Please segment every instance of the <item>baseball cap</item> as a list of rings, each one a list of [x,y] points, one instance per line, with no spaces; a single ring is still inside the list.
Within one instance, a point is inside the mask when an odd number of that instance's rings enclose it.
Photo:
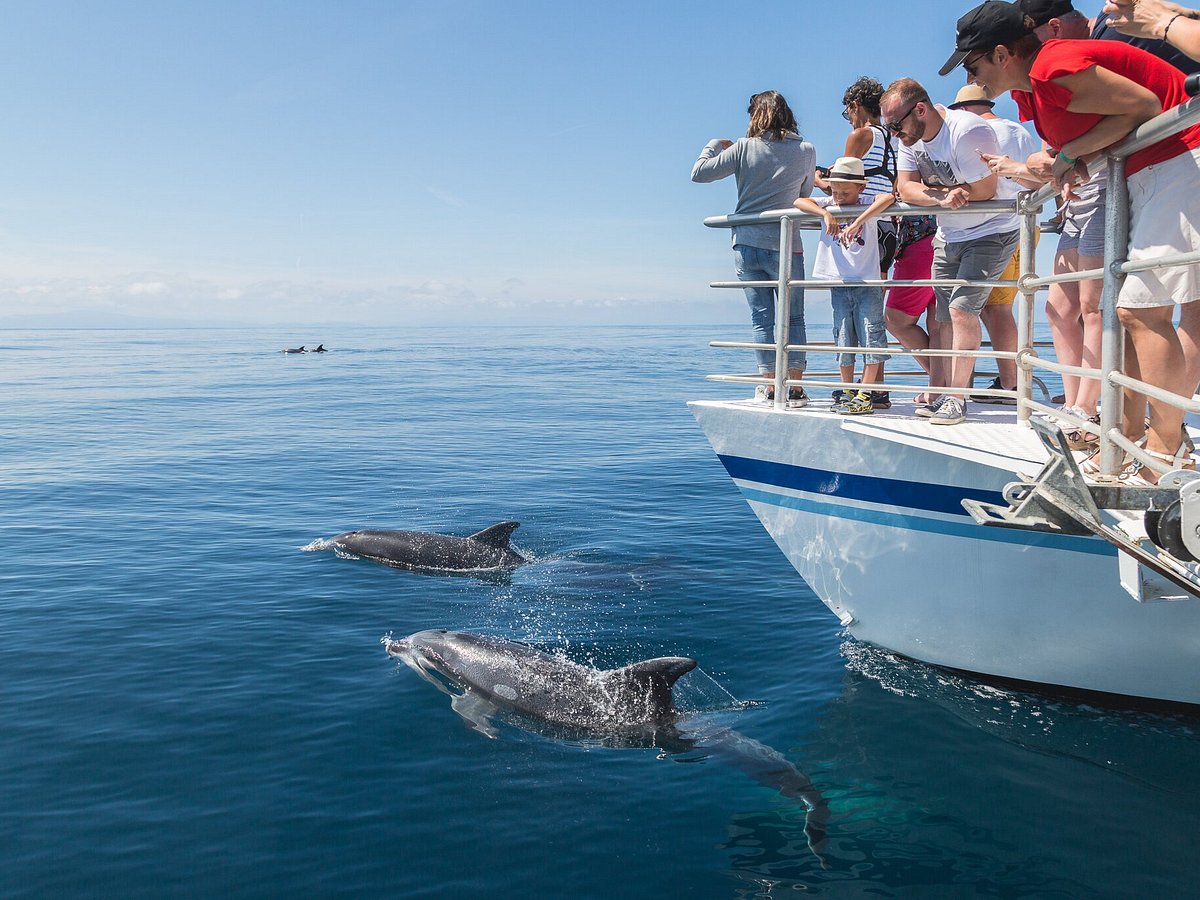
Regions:
[[[957,21],[956,50],[938,72],[943,77],[960,65],[971,52],[979,50],[989,50],[1000,44],[1016,40],[1030,33],[1034,29],[1031,21],[1015,4],[999,0],[987,0],[964,15]]]
[[[1034,27],[1039,27],[1053,18],[1060,18],[1075,10],[1071,0],[1019,0],[1016,4],[1022,13],[1031,19]]]

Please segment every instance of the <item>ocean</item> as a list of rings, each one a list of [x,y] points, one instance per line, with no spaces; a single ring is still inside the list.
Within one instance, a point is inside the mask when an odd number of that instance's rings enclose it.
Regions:
[[[997,688],[852,642],[776,549],[708,447],[685,405],[688,399],[743,395],[748,389],[704,381],[705,372],[751,369],[748,352],[709,350],[709,339],[744,339],[744,328],[678,327],[277,329],[0,331],[0,711],[0,895],[7,897],[678,897],[1187,897],[1200,870],[1200,716],[1182,712],[1144,712]],[[380,640],[436,627],[500,634],[601,668],[664,654],[698,659],[677,692],[702,733],[739,735],[736,753],[563,738],[501,720],[493,738],[467,726],[444,695],[384,651]],[[316,541],[353,528],[406,528],[466,535],[508,518],[521,522],[513,543],[533,561],[504,578],[418,574],[311,549]],[[772,786],[762,763],[812,785],[807,803]],[[283,355],[279,348],[321,342],[329,354]]]

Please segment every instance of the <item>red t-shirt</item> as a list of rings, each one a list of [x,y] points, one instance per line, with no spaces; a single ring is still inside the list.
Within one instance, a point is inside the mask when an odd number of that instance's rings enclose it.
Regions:
[[[1054,79],[1084,71],[1092,66],[1098,66],[1147,87],[1159,98],[1163,112],[1189,99],[1184,89],[1185,76],[1181,71],[1149,53],[1119,41],[1101,40],[1065,40],[1053,39],[1044,43],[1029,74],[1033,92],[1012,91],[1023,121],[1032,119],[1038,132],[1050,147],[1057,149],[1088,131],[1103,117],[1099,114],[1070,112],[1066,109],[1073,96],[1068,89],[1053,83]],[[1126,174],[1130,175],[1147,166],[1163,162],[1200,145],[1200,123],[1133,154],[1126,162]]]

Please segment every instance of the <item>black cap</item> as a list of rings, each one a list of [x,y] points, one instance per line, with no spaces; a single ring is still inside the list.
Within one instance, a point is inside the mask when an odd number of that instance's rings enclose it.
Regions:
[[[1017,5],[1021,11],[1032,20],[1034,27],[1039,27],[1053,18],[1060,18],[1075,10],[1070,0],[1018,0]]]
[[[1031,22],[1015,4],[998,0],[988,0],[961,17],[957,23],[956,50],[938,72],[944,77],[962,63],[971,52],[979,50],[990,50],[1000,44],[1012,41],[1031,33],[1034,27]]]

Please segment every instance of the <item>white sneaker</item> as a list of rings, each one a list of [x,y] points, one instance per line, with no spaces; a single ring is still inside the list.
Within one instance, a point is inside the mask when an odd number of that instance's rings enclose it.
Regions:
[[[939,425],[948,425],[959,424],[965,420],[965,412],[964,403],[956,397],[947,396],[930,418],[930,424]]]
[[[766,385],[759,385],[755,387],[754,400],[763,403],[773,403],[773,389]]]

